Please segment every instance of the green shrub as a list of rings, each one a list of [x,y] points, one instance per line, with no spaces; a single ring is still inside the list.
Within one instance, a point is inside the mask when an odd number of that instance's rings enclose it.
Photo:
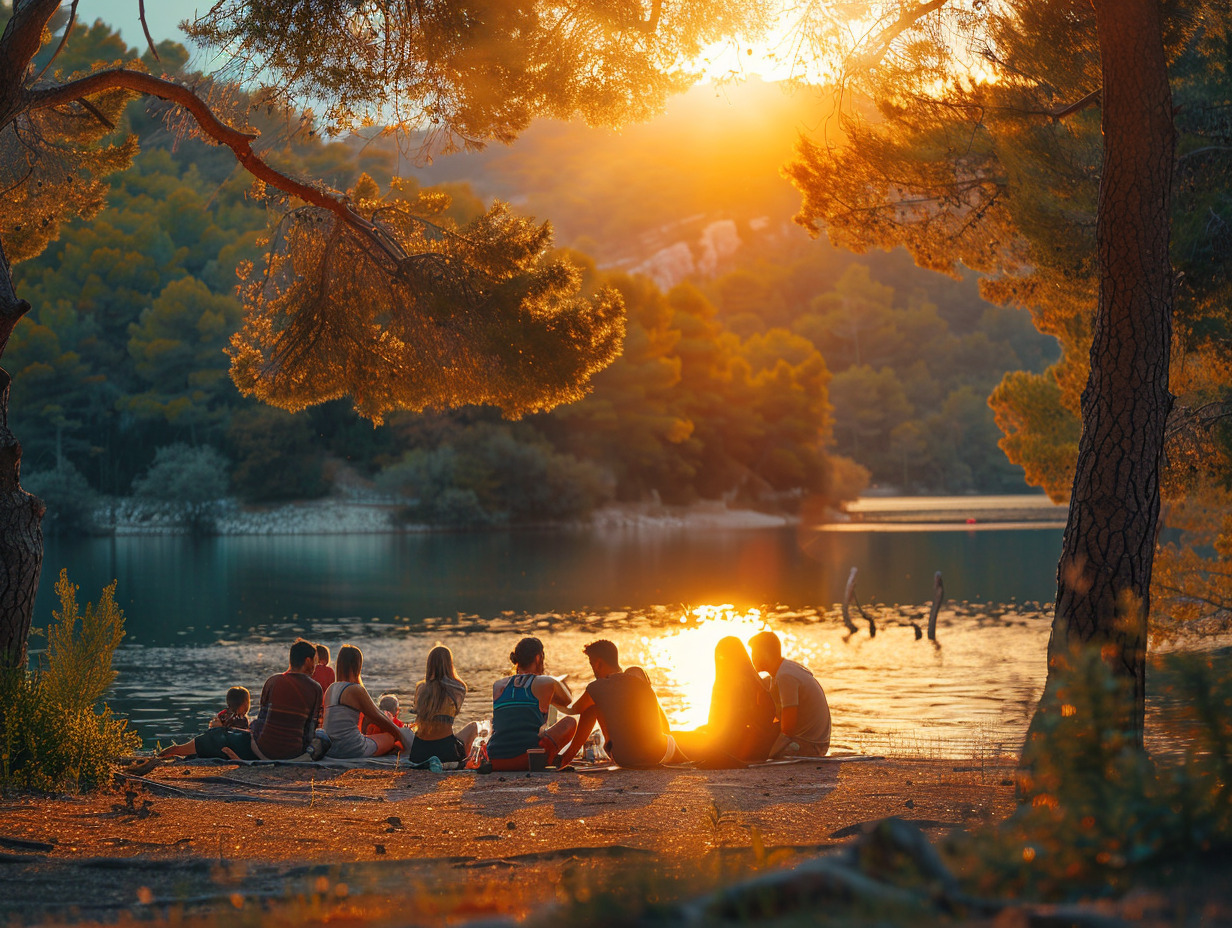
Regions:
[[[1152,666],[1151,689],[1160,708],[1152,717],[1155,751],[1149,758],[1124,728],[1129,695],[1124,679],[1113,676],[1097,653],[1074,658],[1060,685],[1049,688],[1026,749],[1029,773],[1022,778],[1020,809],[994,831],[977,837],[963,855],[980,891],[1057,898],[1076,896],[1093,888],[1125,890],[1163,865],[1232,850],[1232,672],[1208,654],[1171,654]]]
[[[506,427],[475,426],[438,448],[413,450],[377,475],[377,485],[387,492],[398,493],[413,500],[405,512],[407,519],[451,527],[473,527],[573,520],[587,516],[595,506],[611,496],[610,484],[598,466],[555,451],[543,441],[518,438]]]
[[[228,486],[227,470],[230,463],[221,453],[209,446],[193,447],[182,442],[157,448],[153,463],[145,475],[133,481],[133,494],[139,498],[172,504],[179,508],[187,524],[195,530],[205,530],[211,528],[213,511],[218,501],[227,494]]]
[[[321,445],[306,415],[294,415],[279,409],[261,406],[233,414],[227,434],[227,443],[235,464],[230,477],[236,492],[248,501],[257,502],[317,498],[327,493],[330,488],[323,471],[324,457]],[[368,424],[367,433],[375,431]]]
[[[39,791],[86,790],[107,782],[115,759],[140,747],[140,737],[128,729],[126,720],[115,718],[101,700],[116,676],[111,662],[124,634],[124,615],[114,600],[115,582],[103,590],[97,604],[86,604],[84,617],[79,613],[76,597],[78,587],[68,581],[66,569],[61,571],[56,587],[61,606],[46,633],[47,647],[35,670],[13,669],[0,673],[0,785]]]
[[[71,462],[64,460],[50,471],[35,472],[23,477],[24,489],[42,499],[48,508],[42,525],[49,534],[62,534],[78,532],[94,528],[93,514],[99,503],[99,496],[90,486],[86,479]]]

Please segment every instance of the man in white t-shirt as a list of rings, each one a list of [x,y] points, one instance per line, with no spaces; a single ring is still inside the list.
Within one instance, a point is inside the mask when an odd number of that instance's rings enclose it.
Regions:
[[[781,731],[770,751],[770,756],[824,756],[829,749],[831,733],[831,715],[823,689],[810,671],[800,664],[782,657],[780,639],[771,631],[756,634],[749,642],[753,666],[759,671],[770,674],[773,678],[772,695],[778,712]]]

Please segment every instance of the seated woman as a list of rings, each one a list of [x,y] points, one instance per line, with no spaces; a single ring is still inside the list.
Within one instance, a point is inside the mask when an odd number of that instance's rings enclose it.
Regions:
[[[693,732],[674,732],[673,736],[686,755],[704,765],[717,766],[758,762],[766,759],[778,733],[773,699],[755,669],[748,653],[739,639],[729,636],[721,639],[715,648],[715,676],[707,725]]]
[[[522,638],[510,656],[515,674],[499,679],[493,686],[492,735],[486,748],[494,771],[530,770],[529,750],[544,750],[546,763],[550,764],[572,737],[577,725],[576,719],[568,716],[547,727],[548,712],[552,704],[568,712],[573,697],[562,681],[544,674],[545,660],[542,642],[537,637]]]
[[[418,685],[415,692],[414,709],[418,719],[416,735],[409,754],[411,763],[424,763],[434,756],[444,763],[465,762],[478,732],[478,724],[472,721],[455,734],[453,727],[468,691],[466,684],[456,675],[449,647],[437,646],[430,651],[427,658],[425,677]]]
[[[399,727],[375,705],[362,683],[361,676],[363,657],[359,648],[345,644],[339,651],[335,663],[336,681],[325,691],[324,706],[324,730],[331,742],[329,753],[330,758],[361,758],[386,754],[395,749],[410,748],[413,736],[409,729]],[[361,715],[376,725],[381,731],[372,737],[366,736],[360,731],[359,722]]]

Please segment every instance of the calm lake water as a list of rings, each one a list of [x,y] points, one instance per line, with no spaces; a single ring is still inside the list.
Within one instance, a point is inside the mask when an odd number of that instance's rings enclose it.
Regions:
[[[551,672],[568,672],[582,685],[591,678],[581,647],[598,636],[614,639],[627,659],[649,669],[673,723],[686,728],[704,721],[712,679],[714,643],[725,633],[748,637],[765,625],[782,633],[789,653],[811,666],[827,691],[835,717],[835,746],[956,756],[1016,749],[1042,685],[1060,531],[1055,528],[886,529],[876,531],[627,529],[523,533],[188,538],[169,536],[49,541],[36,624],[49,620],[58,568],[66,566],[84,604],[114,577],[128,621],[112,702],[150,744],[197,733],[234,683],[258,690],[266,675],[285,669],[287,645],[298,634],[330,645],[357,644],[366,652],[365,681],[373,693],[396,692],[406,705],[432,645],[447,643],[473,691],[462,718],[488,717],[491,681],[506,671],[506,655],[521,634],[543,637]],[[878,625],[877,636],[846,634],[838,607],[851,566],[859,568],[857,596]],[[909,622],[925,623],[935,570],[942,570],[949,599],[941,615],[937,645],[916,638]]]

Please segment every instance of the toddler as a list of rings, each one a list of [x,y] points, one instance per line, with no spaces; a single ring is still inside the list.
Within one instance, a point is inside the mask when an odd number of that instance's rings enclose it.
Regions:
[[[392,721],[399,727],[406,727],[399,716],[400,708],[400,702],[397,696],[393,694],[383,694],[378,701],[378,708]],[[360,719],[364,734],[370,736],[381,731],[374,723],[368,721],[361,715]]]
[[[233,686],[227,691],[226,700],[226,708],[218,712],[210,721],[210,728],[220,727],[230,729],[249,729],[250,725],[248,715],[251,699],[249,690],[242,686]]]

